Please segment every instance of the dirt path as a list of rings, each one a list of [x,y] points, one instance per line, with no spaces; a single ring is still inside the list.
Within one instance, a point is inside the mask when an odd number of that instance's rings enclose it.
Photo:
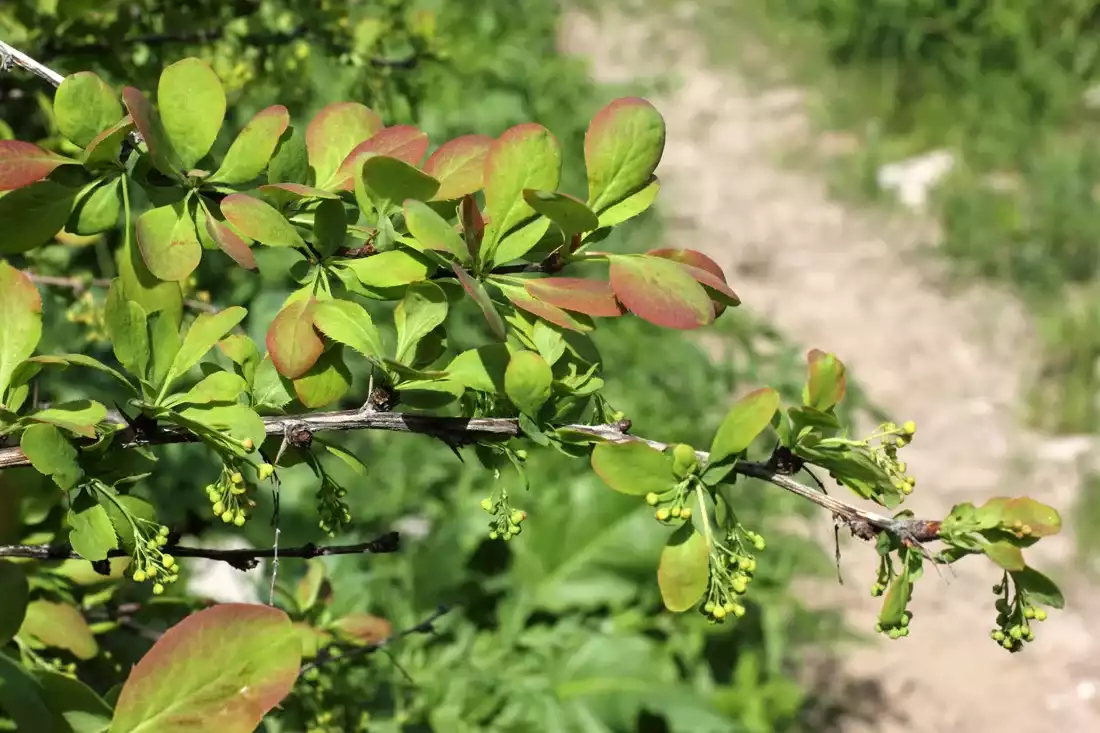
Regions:
[[[777,158],[812,136],[799,89],[776,88],[755,94],[737,75],[708,69],[697,40],[682,20],[574,14],[564,24],[561,43],[567,51],[587,56],[598,79],[618,83],[670,72],[678,77],[675,93],[655,101],[667,119],[669,136],[660,174],[665,211],[671,219],[670,244],[704,250],[720,263],[748,308],[763,314],[800,344],[836,351],[875,400],[900,420],[915,419],[920,429],[907,459],[919,483],[910,505],[921,516],[943,516],[955,502],[1023,492],[1063,509],[1067,519],[1077,484],[1077,467],[1059,443],[1035,437],[1020,426],[1017,411],[1032,341],[1026,317],[1011,299],[987,290],[947,295],[938,273],[906,256],[936,233],[933,223],[854,210],[829,198],[823,180],[783,168]],[[990,587],[999,575],[988,563],[972,557],[944,580],[928,577],[917,590],[913,636],[897,643],[881,639],[846,653],[840,663],[846,678],[881,680],[885,702],[868,721],[850,721],[844,731],[967,732],[1100,731],[1100,622],[1087,621],[1100,606],[1100,594],[1070,583],[1069,608],[1039,626],[1037,640],[1022,654],[1008,655],[987,637],[995,615]],[[868,594],[875,563],[873,549],[848,543],[843,566],[847,584],[812,590],[822,601],[843,606],[856,627],[871,628],[880,603]],[[1055,571],[1070,558],[1071,538],[1058,536],[1027,552],[1034,565]],[[830,534],[823,518],[822,538]]]

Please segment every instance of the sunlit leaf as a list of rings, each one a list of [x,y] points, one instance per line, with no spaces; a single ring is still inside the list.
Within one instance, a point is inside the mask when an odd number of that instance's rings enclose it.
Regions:
[[[892,581],[884,597],[883,604],[879,617],[879,622],[885,629],[900,626],[911,596],[912,586],[907,572],[902,572]]]
[[[427,174],[404,161],[391,157],[378,155],[367,159],[362,166],[362,181],[375,201],[403,202],[408,199],[423,201],[430,200],[438,189],[439,182]]]
[[[701,598],[707,587],[709,576],[709,550],[705,538],[695,531],[690,523],[686,523],[673,533],[662,552],[657,572],[658,583],[663,601],[667,609],[674,612],[683,612],[694,606]]]
[[[747,449],[761,432],[767,428],[779,406],[780,397],[776,390],[766,387],[754,391],[744,396],[735,403],[719,427],[712,441],[709,462],[716,465],[729,457],[737,455]]]
[[[430,282],[423,282],[409,286],[404,297],[394,310],[394,320],[397,332],[396,360],[407,364],[415,352],[416,346],[426,335],[445,321],[448,311],[448,304],[446,295],[440,287]]]
[[[182,175],[183,164],[179,155],[174,149],[167,133],[161,117],[141,91],[133,87],[123,88],[122,95],[123,102],[146,146],[154,166],[164,174],[178,178]]]
[[[90,400],[73,400],[36,411],[28,416],[30,420],[38,422],[47,423],[60,427],[83,437],[95,438],[94,426],[105,420],[107,415],[106,409],[101,403]]]
[[[397,125],[383,129],[354,148],[343,162],[327,188],[345,190],[352,190],[355,177],[362,168],[365,161],[372,156],[385,156],[400,160],[413,167],[417,166],[423,159],[429,145],[428,135],[412,125]]]
[[[231,194],[221,201],[220,206],[222,214],[237,232],[244,236],[269,246],[278,247],[305,247],[305,243],[292,224],[277,210],[261,200],[246,194]]]
[[[539,300],[564,309],[597,317],[616,317],[624,312],[608,282],[583,278],[561,277],[549,277],[526,281],[524,286],[528,293]]]
[[[28,604],[24,620],[19,631],[19,637],[31,638],[47,647],[68,651],[79,659],[87,660],[93,658],[98,652],[98,645],[84,617],[76,607],[70,604],[43,600],[35,600]]]
[[[169,383],[186,373],[206,355],[229,331],[240,323],[248,312],[242,306],[231,306],[216,313],[203,313],[198,316],[188,329],[170,367],[165,382]]]
[[[598,217],[600,227],[611,227],[616,226],[648,210],[655,201],[660,190],[660,183],[656,176],[652,176],[649,183],[640,190],[628,196],[624,199],[607,207],[600,212]]]
[[[17,366],[32,355],[41,337],[42,329],[42,304],[41,297],[33,282],[27,274],[0,260],[0,405],[2,403],[13,374]]]
[[[145,263],[152,274],[163,281],[185,281],[197,267],[201,259],[202,251],[192,217],[182,202],[151,209],[141,214],[135,224],[137,242]]]
[[[289,124],[289,112],[283,105],[273,105],[256,114],[252,119],[240,132],[230,147],[220,167],[208,180],[211,183],[238,184],[249,182],[259,177],[267,166],[282,136]]]
[[[509,399],[523,412],[534,417],[550,397],[553,378],[552,370],[549,365],[536,351],[520,351],[513,354],[504,376],[505,391]]]
[[[343,398],[349,392],[352,376],[344,361],[342,345],[337,345],[324,352],[306,372],[292,381],[297,398],[306,408],[317,409],[327,406]]]
[[[28,426],[20,436],[20,448],[36,470],[43,475],[51,477],[59,487],[65,490],[73,488],[85,474],[78,463],[78,454],[73,446],[53,424],[39,423]]]
[[[381,118],[374,112],[362,104],[351,102],[342,102],[328,105],[320,110],[311,121],[306,130],[305,140],[309,163],[315,172],[315,180],[318,188],[330,188],[335,173],[354,148],[377,133],[383,126]]]
[[[423,166],[425,172],[440,181],[440,186],[432,200],[450,200],[474,193],[482,188],[484,176],[485,162],[494,138],[482,135],[465,135],[442,144],[428,159]]]
[[[648,184],[661,158],[665,143],[665,123],[657,109],[644,98],[630,97],[616,100],[604,107],[593,117],[586,134],[584,151],[589,188],[588,205],[593,211],[598,212],[640,190]]]
[[[550,303],[533,296],[525,289],[517,286],[496,283],[510,303],[516,307],[563,328],[580,333],[588,332],[593,330],[591,323],[584,320],[585,316],[576,316]]]
[[[1020,548],[1007,542],[995,542],[986,544],[983,548],[984,553],[995,563],[1006,570],[1015,571],[1019,571],[1024,569],[1026,565]]]
[[[551,221],[543,217],[539,217],[512,231],[499,242],[494,249],[492,257],[494,265],[501,265],[521,258],[528,254],[540,241],[550,227]]]
[[[15,140],[0,140],[0,191],[5,191],[22,188],[44,178],[59,166],[77,162],[43,149],[32,143]]]
[[[250,247],[250,242],[240,236],[222,220],[217,218],[211,210],[206,208],[205,201],[197,212],[196,223],[198,227],[202,227],[218,248],[224,252],[239,265],[248,269],[256,269],[256,261]]]
[[[53,102],[54,114],[60,133],[79,147],[85,147],[100,134],[118,122],[123,116],[122,106],[113,90],[95,73],[87,70],[66,76],[55,92]]]
[[[122,210],[121,178],[115,177],[97,183],[87,189],[87,193],[76,200],[65,229],[74,234],[85,236],[107,231],[116,227]]]
[[[484,185],[486,212],[495,235],[494,242],[519,223],[536,214],[523,198],[523,189],[555,190],[560,182],[562,158],[559,143],[546,128],[534,123],[526,123],[510,128],[494,141],[485,162]]]
[[[524,189],[523,194],[524,200],[536,211],[556,223],[567,237],[573,234],[595,230],[600,225],[597,216],[589,209],[585,203],[574,197],[564,193],[531,189]]]
[[[450,379],[471,389],[489,393],[503,394],[505,390],[505,372],[511,360],[511,350],[505,343],[488,345],[465,351],[459,354],[444,368]]]
[[[341,261],[339,264],[351,271],[360,282],[367,287],[380,289],[385,288],[398,287],[426,280],[434,268],[430,260],[420,254],[410,250],[399,249],[379,253],[367,257]]]
[[[241,395],[248,394],[248,385],[244,378],[234,372],[226,371],[215,371],[205,377],[186,392],[174,395],[164,402],[165,406],[171,407],[180,404],[186,404],[199,405],[213,403],[235,403]]]
[[[383,355],[383,348],[381,339],[368,312],[359,304],[351,301],[338,299],[313,303],[312,310],[313,324],[326,336],[332,340],[350,347],[365,356],[379,358]]]
[[[315,302],[312,298],[304,298],[287,303],[271,322],[266,338],[267,351],[279,374],[291,379],[299,377],[311,368],[323,352],[324,345],[314,329],[313,310]]]
[[[97,502],[94,497],[86,492],[81,492],[73,501],[67,516],[71,529],[68,539],[74,551],[84,559],[92,562],[106,559],[110,551],[118,547],[118,539],[113,525],[105,507]]]
[[[492,332],[502,341],[505,337],[505,329],[503,320],[481,282],[471,277],[468,272],[457,263],[452,263],[452,268],[462,286],[481,310]]]
[[[226,96],[220,80],[209,64],[197,58],[185,58],[164,68],[159,79],[157,94],[157,105],[165,131],[185,170],[193,168],[210,150],[220,130],[226,112]]]
[[[288,694],[296,681],[301,660],[301,644],[285,612],[272,607],[252,604],[221,604],[194,613],[166,631],[130,672],[118,699],[110,733],[215,733],[253,733],[266,714]]]
[[[610,284],[617,298],[630,312],[647,321],[663,327],[686,330],[702,327],[713,322],[715,315],[710,298],[702,287],[678,265],[663,258],[632,255],[610,255]]]
[[[592,466],[597,475],[611,488],[621,493],[640,496],[652,492],[660,494],[672,487],[677,480],[673,472],[673,461],[671,456],[661,452],[639,441],[602,442],[594,448],[591,459]]]
[[[646,253],[647,255],[665,258],[679,263],[690,276],[705,288],[715,303],[716,315],[720,315],[727,306],[735,306],[740,304],[740,298],[728,285],[721,267],[709,257],[699,251],[678,249],[654,249]]]
[[[466,262],[470,257],[465,242],[455,227],[444,219],[429,206],[421,201],[411,199],[404,202],[404,212],[406,225],[411,235],[426,248],[447,251],[454,255],[461,262]]]
[[[83,162],[89,167],[98,166],[104,164],[112,165],[118,160],[122,145],[126,138],[135,127],[132,117],[129,114],[103,131],[87,144],[82,155]]]
[[[809,377],[803,391],[803,400],[806,405],[822,411],[827,411],[843,399],[846,389],[845,365],[833,354],[827,354],[817,349],[811,349],[808,354]]]

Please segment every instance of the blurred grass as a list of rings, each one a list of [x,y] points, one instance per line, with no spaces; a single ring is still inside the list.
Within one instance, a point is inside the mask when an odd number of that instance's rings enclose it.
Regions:
[[[932,204],[944,232],[937,251],[946,255],[954,275],[961,279],[985,279],[1009,286],[1031,309],[1040,341],[1037,371],[1022,398],[1032,425],[1054,434],[1094,434],[1100,432],[1100,140],[1100,110],[1086,101],[1100,77],[1100,2],[1085,0],[989,2],[981,0],[926,0],[905,3],[888,0],[772,0],[766,2],[702,0],[694,3],[695,25],[706,39],[713,63],[737,67],[757,87],[793,81],[812,90],[809,108],[817,127],[841,138],[848,151],[826,158],[794,152],[800,162],[822,161],[836,195],[896,207],[893,197],[879,189],[876,174],[881,165],[940,148],[956,155],[955,168],[933,192]],[[1100,551],[1098,480],[1087,481],[1077,519],[1083,554]],[[670,10],[680,5],[670,0],[640,0],[648,7]]]

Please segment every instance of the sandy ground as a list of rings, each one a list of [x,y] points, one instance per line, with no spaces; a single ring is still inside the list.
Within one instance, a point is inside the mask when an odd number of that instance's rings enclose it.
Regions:
[[[661,168],[663,209],[672,222],[669,245],[697,248],[718,260],[747,307],[766,316],[796,342],[837,352],[876,402],[900,420],[915,419],[920,429],[907,459],[919,485],[909,504],[921,516],[942,516],[958,501],[981,501],[993,495],[1025,493],[1069,513],[1079,477],[1074,443],[1037,437],[1021,426],[1018,411],[1034,342],[1022,308],[1005,295],[984,288],[948,294],[941,274],[912,252],[936,236],[935,222],[851,208],[829,198],[824,181],[779,163],[781,155],[816,139],[805,113],[805,93],[790,87],[754,90],[733,71],[709,69],[697,39],[683,19],[571,13],[561,28],[565,50],[588,57],[595,77],[615,84],[670,73],[680,78],[673,93],[654,101],[668,120],[668,142]],[[1072,538],[1060,535],[1028,551],[1030,562],[1064,580],[1070,606],[1037,628],[1038,639],[1023,653],[1009,656],[988,638],[994,615],[991,587],[1000,574],[982,558],[970,558],[942,579],[928,576],[917,588],[913,635],[896,643],[883,638],[845,653],[839,663],[843,678],[855,684],[876,679],[882,695],[864,717],[843,723],[842,731],[969,732],[1100,731],[1100,622],[1087,620],[1100,606],[1100,594],[1062,571],[1072,553]],[[812,588],[820,602],[840,605],[857,627],[871,628],[880,603],[868,595],[875,563],[873,549],[847,542],[843,565],[846,585]],[[824,516],[819,529],[824,540],[832,535]]]

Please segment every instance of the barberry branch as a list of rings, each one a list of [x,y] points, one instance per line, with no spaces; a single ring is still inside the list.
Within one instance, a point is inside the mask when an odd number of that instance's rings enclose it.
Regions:
[[[346,410],[320,413],[265,417],[266,435],[282,436],[293,432],[296,444],[308,444],[308,439],[301,438],[316,432],[359,430],[381,430],[421,434],[436,437],[454,448],[482,440],[504,440],[522,435],[518,420],[513,418],[472,418],[431,416],[357,410]],[[805,485],[766,463],[739,461],[733,469],[736,473],[770,483],[820,506],[845,522],[855,536],[869,541],[882,532],[890,533],[905,542],[918,544],[935,540],[939,537],[940,522],[936,520],[896,519],[870,512]],[[566,430],[613,442],[641,441],[659,450],[667,449],[669,444],[630,435],[628,420],[613,424],[561,426]],[[129,428],[123,430],[123,447],[198,441],[196,435],[171,425],[142,435],[134,435]],[[0,469],[30,465],[29,461],[19,447],[0,448]],[[696,455],[705,464],[710,454],[700,451]]]
[[[56,87],[64,80],[64,76],[4,42],[0,39],[0,71],[6,71],[13,66],[22,68],[32,73]]]
[[[279,557],[284,559],[289,557],[307,559],[323,556],[361,554],[383,554],[396,552],[399,547],[399,533],[391,531],[375,539],[357,544],[321,546],[311,543],[297,547],[277,549]],[[167,545],[162,550],[176,557],[203,558],[227,563],[240,570],[248,570],[257,566],[260,559],[273,557],[275,550],[271,548],[257,549],[220,549]],[[57,545],[0,545],[0,557],[6,557],[42,560],[82,559],[67,544]],[[110,551],[109,557],[129,556],[123,549]]]
[[[361,656],[365,656],[382,649],[401,639],[414,634],[430,634],[435,632],[434,623],[453,609],[449,606],[440,604],[430,616],[414,626],[396,632],[377,642],[349,648],[339,645],[326,647],[321,650],[313,660],[303,665],[298,672],[300,676],[321,665],[335,659],[345,660]]]
[[[44,275],[25,270],[23,272],[29,277],[31,281],[39,285],[54,287],[70,290],[77,296],[92,287],[107,289],[112,284],[112,280],[103,278],[86,278],[59,276]],[[187,299],[183,301],[185,307],[195,311],[214,313],[218,313],[221,309],[211,303],[194,299]]]

